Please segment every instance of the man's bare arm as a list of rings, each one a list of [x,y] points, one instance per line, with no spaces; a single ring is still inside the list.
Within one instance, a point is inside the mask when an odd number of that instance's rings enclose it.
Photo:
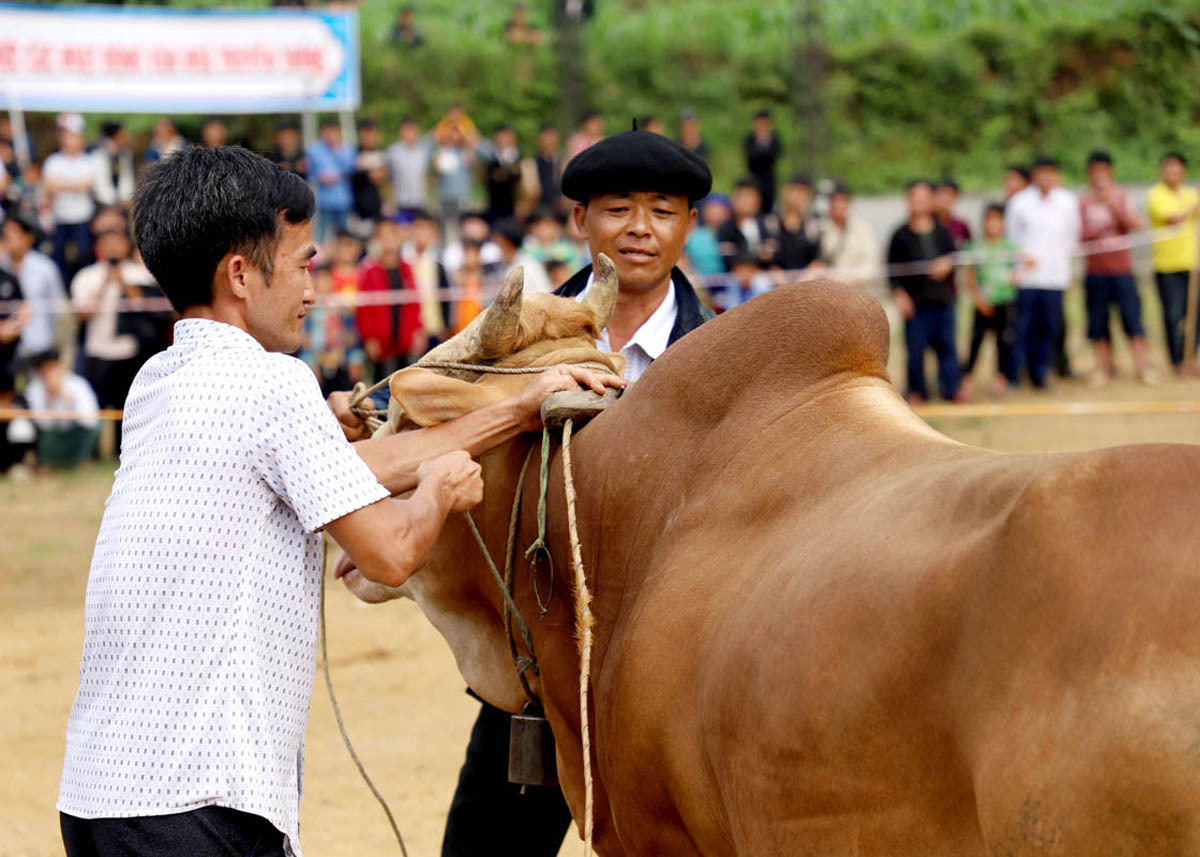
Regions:
[[[440,456],[421,465],[414,474],[416,489],[410,498],[401,499],[388,498],[359,509],[328,524],[326,528],[332,538],[343,548],[353,564],[366,579],[388,586],[399,586],[419,568],[437,540],[449,512],[469,509],[481,501],[483,488],[479,466],[462,451]]]
[[[474,457],[522,433],[541,429],[540,408],[545,398],[555,392],[585,387],[601,394],[609,387],[625,386],[625,381],[617,376],[593,372],[577,366],[560,366],[540,374],[521,394],[436,426],[408,431],[387,437],[357,440],[366,434],[361,420],[349,412],[349,394],[332,394],[328,402],[356,451],[381,483],[394,495],[410,490],[416,485],[417,468],[422,461],[452,450],[466,450]]]

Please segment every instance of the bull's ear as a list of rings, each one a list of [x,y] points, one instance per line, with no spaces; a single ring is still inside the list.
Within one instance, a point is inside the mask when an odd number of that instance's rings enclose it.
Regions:
[[[500,385],[478,384],[446,376],[437,372],[414,366],[394,374],[390,383],[391,396],[399,405],[407,419],[422,427],[437,425],[501,400],[510,394]]]

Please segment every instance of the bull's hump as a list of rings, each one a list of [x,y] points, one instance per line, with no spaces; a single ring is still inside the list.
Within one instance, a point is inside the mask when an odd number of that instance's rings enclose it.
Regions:
[[[676,403],[712,419],[739,399],[749,397],[758,401],[797,402],[827,387],[832,378],[886,380],[890,328],[881,304],[861,288],[830,280],[821,280],[781,287],[748,302],[699,327],[671,346],[636,385],[636,397]]]

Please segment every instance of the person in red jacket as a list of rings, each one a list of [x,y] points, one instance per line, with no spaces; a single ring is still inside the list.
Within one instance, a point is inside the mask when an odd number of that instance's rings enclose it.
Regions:
[[[374,234],[371,253],[361,267],[359,274],[359,294],[361,302],[356,313],[360,336],[374,379],[378,380],[413,362],[420,356],[417,352],[424,339],[418,336],[422,329],[412,269],[401,257],[403,231],[400,223],[386,218],[379,221]],[[380,297],[392,299],[375,302]]]

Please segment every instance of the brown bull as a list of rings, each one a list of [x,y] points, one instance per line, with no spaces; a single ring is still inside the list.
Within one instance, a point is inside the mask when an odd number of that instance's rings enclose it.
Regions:
[[[1182,446],[1142,446],[1071,455],[1000,455],[962,445],[937,434],[913,414],[885,379],[888,327],[878,303],[855,288],[826,282],[779,289],[723,315],[675,344],[622,399],[580,433],[571,445],[583,547],[596,622],[592,696],[597,850],[604,855],[1200,855],[1200,499],[1200,449]],[[490,702],[515,712],[525,702],[509,656],[498,593],[462,520],[451,521],[427,567],[404,586],[450,643],[466,681]],[[563,790],[577,819],[582,810],[577,658],[560,454],[557,446],[550,479],[548,541],[556,567],[551,609],[539,620],[528,565],[517,563],[514,595],[531,628],[542,670],[534,684],[554,729]],[[525,436],[483,457],[487,498],[476,514],[493,556],[502,559],[518,470],[533,439]],[[535,539],[536,477],[524,490],[520,546]],[[393,596],[351,575],[350,586],[372,600]]]

